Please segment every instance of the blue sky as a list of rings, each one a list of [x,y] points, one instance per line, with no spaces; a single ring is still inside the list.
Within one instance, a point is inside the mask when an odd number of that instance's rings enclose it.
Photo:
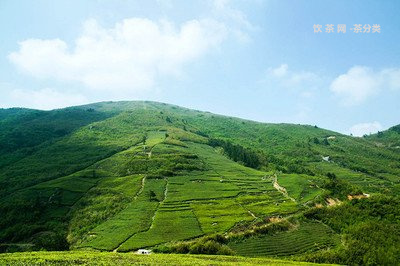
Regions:
[[[206,1],[107,1],[103,0],[73,1],[13,1],[1,0],[0,8],[0,108],[21,107],[49,109],[107,100],[152,100],[176,104],[186,107],[265,122],[284,122],[316,125],[348,134],[360,135],[385,129],[400,123],[400,28],[400,1],[314,1],[262,0],[230,1],[226,0]],[[354,24],[361,24],[362,28],[376,24],[380,25],[380,32],[354,32]],[[346,24],[346,33],[337,33],[337,24]],[[326,24],[333,24],[334,33],[326,33]],[[315,24],[321,25],[322,32],[314,33]]]

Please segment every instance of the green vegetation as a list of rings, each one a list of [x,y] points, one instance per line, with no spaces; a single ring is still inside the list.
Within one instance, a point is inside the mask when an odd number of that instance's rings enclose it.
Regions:
[[[80,252],[72,251],[70,252],[34,252],[16,253],[0,254],[0,264],[23,265],[72,265],[76,264],[83,265],[157,265],[165,264],[172,265],[262,265],[275,265],[279,266],[290,265],[318,265],[318,264],[302,262],[294,262],[283,260],[263,258],[250,258],[226,256],[197,255],[155,254],[148,256],[139,255],[128,253],[94,252]]]
[[[248,150],[241,146],[236,144],[233,144],[230,142],[218,139],[210,139],[209,141],[209,145],[213,147],[222,147],[224,151],[233,161],[242,163],[246,166],[254,168],[259,168],[261,165],[260,159],[258,155],[250,150]]]
[[[221,232],[227,231],[231,228],[237,223],[246,220],[252,220],[253,218],[246,209],[232,199],[228,198],[228,199],[213,200],[194,203],[191,206],[199,220],[199,222],[204,233]]]
[[[399,125],[392,127],[386,131],[375,134],[368,136],[364,137],[375,142],[376,145],[381,146],[386,146],[391,149],[399,151],[400,147],[400,125]]]
[[[381,133],[363,138],[355,138],[312,126],[283,124],[268,124],[217,115],[154,102],[106,102],[51,111],[20,109],[0,109],[0,251],[5,252],[44,250],[93,250],[127,252],[142,248],[149,248],[164,252],[211,254],[233,254],[247,256],[276,256],[309,261],[351,264],[391,264],[398,260],[399,200],[394,196],[400,193],[400,155],[397,142],[399,133],[398,126]],[[57,260],[56,256],[39,253],[50,261]],[[69,260],[67,253],[48,253],[59,254]],[[110,253],[92,253],[103,254],[107,261]],[[231,257],[232,261],[242,259]],[[72,252],[80,256],[84,253]]]
[[[320,179],[313,176],[308,176],[303,174],[301,175],[288,174],[284,174],[277,177],[277,182],[286,189],[287,193],[298,202],[305,203],[311,201],[323,193],[323,189],[321,189],[319,185],[323,184]]]
[[[300,225],[297,227],[289,231],[280,232],[273,234],[257,234],[256,236],[235,241],[231,241],[228,245],[237,254],[243,256],[278,256],[285,257],[326,248],[338,245],[339,240],[338,236],[334,234],[330,228],[321,223],[312,223],[308,222]]]
[[[330,226],[336,232],[342,234],[346,244],[331,250],[326,250],[305,256],[304,258],[310,261],[319,261],[344,264],[357,265],[396,265],[400,260],[400,197],[376,196],[370,198],[356,199],[331,208],[311,209],[304,214],[307,218],[319,220]]]

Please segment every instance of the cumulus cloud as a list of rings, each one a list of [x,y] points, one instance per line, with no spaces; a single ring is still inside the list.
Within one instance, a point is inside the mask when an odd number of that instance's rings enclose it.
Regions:
[[[354,66],[345,74],[340,75],[331,82],[330,86],[330,90],[339,97],[341,98],[343,103],[349,106],[358,105],[364,102],[370,98],[376,95],[381,91],[385,89],[396,90],[400,89],[400,69],[386,69],[379,71],[375,71],[369,67],[361,66]]]
[[[355,105],[359,104],[363,102],[368,98],[376,94],[380,88],[380,83],[379,78],[370,68],[359,66],[355,66],[349,70],[346,74],[341,75],[334,79],[330,86],[330,90],[342,98],[343,102],[347,105]]]
[[[165,75],[172,76],[179,75],[184,66],[219,46],[226,38],[228,33],[226,25],[213,19],[203,19],[187,21],[178,27],[169,21],[156,21],[140,18],[130,18],[117,23],[112,28],[105,28],[101,26],[94,20],[89,20],[84,23],[84,29],[82,35],[76,39],[74,45],[68,45],[65,41],[58,39],[29,39],[19,43],[19,50],[11,53],[8,57],[11,62],[25,72],[37,78],[81,82],[91,89],[100,90],[113,90],[123,92],[130,92],[141,91],[154,87],[157,77]]]
[[[79,94],[66,92],[63,93],[51,88],[45,88],[45,89],[34,91],[30,90],[26,90],[16,89],[11,91],[9,95],[10,100],[13,102],[13,106],[31,108],[35,109],[48,110],[83,104],[87,103],[87,99],[83,96]]]
[[[362,123],[354,125],[349,129],[349,132],[355,136],[362,136],[366,134],[370,134],[375,133],[382,130],[383,128],[381,124],[379,122],[375,121],[376,122],[368,123]]]

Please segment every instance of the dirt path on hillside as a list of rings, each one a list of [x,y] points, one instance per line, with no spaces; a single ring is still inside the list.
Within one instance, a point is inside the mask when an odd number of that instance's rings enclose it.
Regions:
[[[138,196],[143,192],[145,184],[146,177],[145,175],[142,179],[141,184],[141,186],[139,190],[134,197],[133,201],[137,200]],[[117,252],[120,246],[130,238],[131,236],[129,237],[117,246],[113,251],[113,252]]]
[[[255,215],[255,214],[245,207],[235,199],[234,201],[242,208],[246,211],[255,219],[259,218]]]
[[[243,206],[242,204],[238,203],[239,207],[240,206],[245,210],[255,219],[259,218],[252,212],[248,209]]]
[[[283,186],[279,185],[278,181],[277,180],[277,174],[275,174],[272,176],[273,180],[273,187],[281,193],[286,197],[293,201],[293,202],[297,202],[296,201],[294,198],[290,197],[287,191]]]
[[[159,144],[154,144],[156,145],[153,145],[148,153],[147,152],[148,158],[151,158],[152,156],[152,152],[155,147],[156,146]]]
[[[160,201],[158,205],[156,210],[155,211],[153,216],[152,217],[152,221],[150,226],[148,230],[147,231],[151,229],[153,226],[153,222],[154,224],[155,217],[159,209],[159,208],[163,203],[166,199],[167,198],[168,188],[168,180],[166,177],[166,183],[164,191],[164,197],[162,201]]]
[[[112,251],[114,252],[118,252],[118,249],[127,241],[135,235],[137,234],[146,232],[150,230],[153,226],[154,221],[159,208],[166,199],[168,191],[168,180],[166,177],[166,183],[164,191],[164,198],[158,204],[157,208],[156,208],[152,217],[150,226],[146,229],[141,231],[135,232],[137,233],[132,234],[128,237],[122,242],[118,245],[119,246]],[[136,197],[137,197],[143,190],[144,184],[144,180],[142,184],[143,186],[139,194],[139,191]]]
[[[142,192],[143,192],[145,184],[146,177],[145,175],[142,179],[141,186],[139,190],[134,197],[134,199],[135,201]]]

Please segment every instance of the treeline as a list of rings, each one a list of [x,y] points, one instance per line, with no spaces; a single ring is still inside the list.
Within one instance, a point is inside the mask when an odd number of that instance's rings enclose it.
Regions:
[[[231,143],[231,142],[220,139],[216,139],[212,138],[210,139],[209,140],[209,145],[213,147],[222,147],[224,151],[230,159],[234,160],[232,161],[243,163],[245,166],[253,168],[260,168],[261,166],[261,161],[259,155],[255,152],[247,149],[240,145]]]
[[[0,212],[2,216],[0,220],[0,253],[5,252],[25,251],[46,250],[67,250],[69,246],[66,239],[66,229],[67,225],[62,217],[56,221],[46,221],[45,216],[51,208],[54,210],[60,207],[56,197],[50,200],[37,194],[37,195],[32,194],[32,198],[23,198],[25,197],[14,198],[12,204],[6,205],[0,203]],[[27,242],[33,245],[1,245],[1,243],[10,243]]]
[[[200,238],[193,241],[180,242],[171,244],[166,244],[155,247],[153,251],[160,253],[169,253],[192,254],[227,255],[235,255],[233,251],[226,245],[227,239],[223,235],[217,234],[206,236]]]
[[[400,134],[400,125],[396,125],[398,126],[395,126],[389,129],[389,130],[394,131]]]
[[[343,236],[342,240],[343,244],[335,248],[312,253],[305,255],[302,259],[312,262],[325,263],[332,263],[350,265],[398,265],[400,258],[400,198],[388,196],[377,195],[369,198],[347,201],[334,208],[314,208],[309,210],[304,213],[304,217],[314,220],[318,220],[328,225],[335,231]]]
[[[313,176],[315,175],[315,173],[309,169],[303,166],[304,162],[300,159],[280,158],[271,154],[269,154],[267,158],[267,162],[270,170],[271,169],[272,169],[276,171],[280,171],[284,173],[293,174],[293,173],[300,174],[305,174]]]
[[[328,172],[326,175],[328,179],[323,182],[321,186],[329,191],[330,195],[334,196],[342,200],[346,199],[347,195],[358,195],[363,193],[360,187],[359,187],[344,180],[340,179],[338,179],[334,173]]]
[[[246,148],[238,144],[235,144],[229,141],[213,138],[209,138],[209,145],[213,147],[221,147],[229,158],[236,162],[242,163],[245,166],[257,169],[264,167],[267,169],[271,169],[283,172],[284,173],[293,173],[302,174],[314,175],[316,174],[307,168],[302,166],[303,162],[299,160],[295,159],[291,160],[286,158],[279,158],[271,154],[266,155],[262,152],[256,152],[252,150]]]

